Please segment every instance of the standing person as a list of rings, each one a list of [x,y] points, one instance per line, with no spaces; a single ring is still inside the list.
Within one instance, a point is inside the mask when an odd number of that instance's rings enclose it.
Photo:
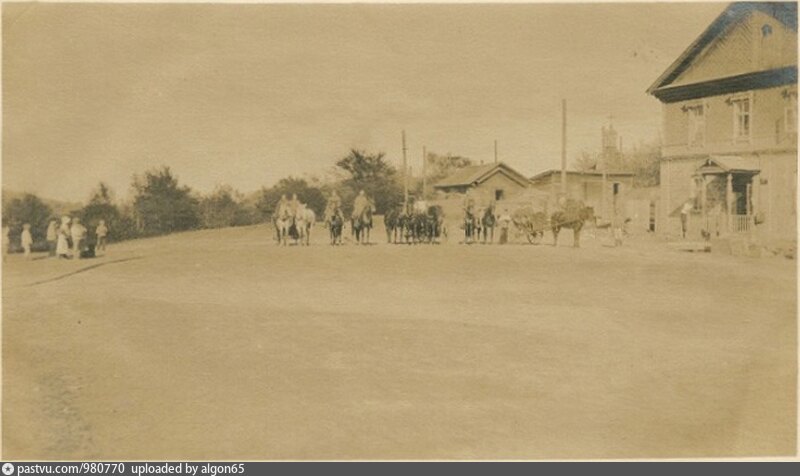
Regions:
[[[622,246],[623,242],[624,228],[624,219],[619,211],[615,210],[613,218],[612,223],[614,242],[614,247]]]
[[[73,223],[70,231],[73,242],[73,254],[77,259],[81,259],[81,252],[85,243],[87,229],[80,223],[80,219],[76,217],[73,219]]]
[[[101,250],[105,253],[106,245],[106,238],[108,233],[108,229],[106,225],[104,220],[100,220],[95,232],[97,239],[95,251],[99,252]]]
[[[62,216],[61,225],[58,229],[57,234],[56,255],[60,258],[69,259],[69,237],[71,233],[70,226],[70,216]]]
[[[46,239],[48,247],[48,252],[50,257],[56,257],[56,249],[58,234],[57,220],[50,220],[46,233]]]
[[[3,256],[3,260],[5,263],[9,248],[9,237],[10,229],[8,225],[3,225],[2,245],[3,249],[2,252]]]
[[[28,222],[23,225],[23,230],[21,234],[20,241],[22,247],[24,252],[24,256],[26,260],[31,260],[31,248],[33,243],[33,239],[30,230],[31,226]]]
[[[688,228],[688,222],[690,213],[694,208],[692,200],[687,200],[682,207],[680,212],[681,218],[681,222],[682,236],[685,240],[687,234]]]
[[[498,218],[498,222],[500,227],[500,235],[499,244],[508,244],[508,236],[510,225],[512,219],[507,208],[505,207],[503,211]]]
[[[462,204],[462,208],[464,212],[465,243],[470,244],[473,240],[473,239],[477,222],[475,214],[475,201],[469,188],[465,194]]]

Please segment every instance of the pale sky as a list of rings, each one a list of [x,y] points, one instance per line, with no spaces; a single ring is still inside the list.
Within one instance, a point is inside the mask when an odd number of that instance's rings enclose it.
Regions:
[[[288,175],[321,174],[352,148],[385,152],[392,163],[402,164],[401,130],[406,129],[410,165],[420,168],[423,144],[432,152],[459,154],[480,161],[493,161],[493,141],[498,139],[500,159],[528,176],[560,165],[560,98],[568,100],[568,152],[570,163],[581,150],[598,150],[601,127],[611,116],[626,145],[659,136],[661,104],[644,91],[727,5],[722,3],[650,4],[472,5],[305,5],[3,4],[3,186],[11,190],[33,192],[49,198],[84,201],[100,179],[110,184],[120,198],[127,197],[133,173],[168,164],[184,183],[203,193],[223,183],[248,193]]]

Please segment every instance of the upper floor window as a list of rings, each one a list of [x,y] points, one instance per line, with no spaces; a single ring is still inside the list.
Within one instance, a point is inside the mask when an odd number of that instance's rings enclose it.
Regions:
[[[688,106],[686,109],[688,116],[688,142],[689,146],[700,147],[705,144],[705,132],[706,128],[705,115],[705,104],[697,104],[699,105]]]
[[[733,139],[739,141],[746,141],[750,139],[751,129],[751,102],[749,97],[734,98],[731,102],[733,106],[734,123]]]

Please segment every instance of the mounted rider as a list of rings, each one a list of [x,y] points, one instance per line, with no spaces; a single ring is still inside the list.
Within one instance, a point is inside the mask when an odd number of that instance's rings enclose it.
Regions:
[[[358,218],[364,211],[368,207],[372,207],[372,203],[367,197],[364,190],[362,189],[354,200],[352,216],[353,219]]]
[[[286,194],[282,194],[276,206],[276,217],[280,219],[286,217],[289,213],[289,201],[286,196]]]
[[[330,223],[333,217],[337,214],[343,221],[344,219],[341,209],[341,199],[336,191],[334,190],[331,195],[326,205],[325,214],[325,222]]]

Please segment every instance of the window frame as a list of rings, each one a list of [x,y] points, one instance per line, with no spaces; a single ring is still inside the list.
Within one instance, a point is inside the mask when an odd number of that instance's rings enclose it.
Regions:
[[[707,117],[708,105],[706,101],[701,101],[690,103],[685,105],[685,109],[687,114],[687,146],[690,148],[703,148],[706,146],[707,124]],[[696,133],[699,129],[696,127],[697,123],[696,121],[698,116],[693,112],[698,110],[702,111],[702,140],[699,142],[695,142],[696,137]]]
[[[753,127],[753,104],[754,104],[752,91],[751,93],[736,95],[729,99],[732,107],[732,115],[733,125],[732,138],[734,143],[749,143],[752,141]],[[739,134],[740,127],[739,114],[739,105],[745,103],[747,104],[747,116],[748,120],[747,133],[746,135]]]

